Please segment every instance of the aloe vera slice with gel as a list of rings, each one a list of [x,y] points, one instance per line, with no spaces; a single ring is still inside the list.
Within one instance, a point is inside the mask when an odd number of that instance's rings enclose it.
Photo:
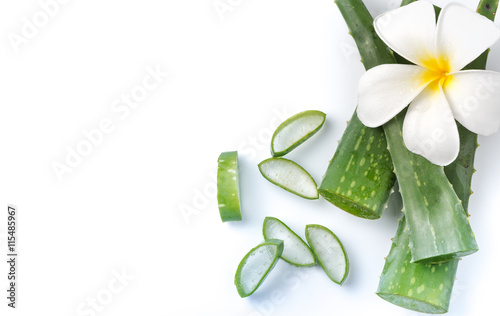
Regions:
[[[273,157],[278,157],[286,155],[288,153],[304,142],[316,133],[324,125],[326,114],[320,111],[313,110],[309,110],[297,114],[289,118],[280,125],[273,134],[271,142],[271,152]]]
[[[265,239],[279,239],[284,241],[284,248],[281,259],[295,266],[312,266],[316,264],[316,260],[312,251],[304,241],[284,223],[278,219],[273,217],[266,217],[263,224],[263,234]]]
[[[341,285],[345,280],[349,271],[349,263],[347,255],[341,242],[333,232],[324,226],[314,224],[306,225],[306,238],[319,263],[329,278],[336,283]]]
[[[290,192],[307,199],[318,199],[319,195],[316,183],[309,173],[306,170],[296,163],[290,160],[283,158],[270,158],[259,163],[259,170],[264,177],[272,183]]]
[[[274,267],[283,252],[283,246],[284,244],[282,240],[270,239],[262,243],[248,252],[238,266],[235,277],[235,284],[238,292],[241,297],[247,297],[254,293]]]
[[[241,221],[242,217],[241,215],[240,204],[238,165],[238,156],[236,151],[232,151],[230,152],[224,152],[219,156],[218,161],[217,186],[217,191],[218,205],[221,218],[223,222],[230,221]]]

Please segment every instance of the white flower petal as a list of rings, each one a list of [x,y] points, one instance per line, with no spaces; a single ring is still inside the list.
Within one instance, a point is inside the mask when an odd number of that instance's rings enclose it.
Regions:
[[[374,21],[374,26],[377,33],[382,40],[394,51],[411,62],[424,67],[428,67],[429,61],[435,61],[435,43],[436,21],[433,5],[425,1],[418,1],[405,6],[385,13],[377,17]]]
[[[449,164],[455,160],[459,152],[460,142],[457,126],[444,94],[439,86],[437,82],[424,90],[410,105],[403,124],[403,137],[407,148],[412,152],[422,156],[435,164],[444,166]]]
[[[436,54],[442,69],[449,69],[450,72],[455,72],[460,70],[476,58],[482,53],[496,42],[500,36],[500,29],[490,20],[463,6],[453,3],[443,8],[438,19],[436,35]]]
[[[370,69],[361,77],[358,88],[358,104],[357,113],[360,120],[368,127],[377,127],[389,121],[409,104],[429,83],[433,79],[430,73],[427,69],[413,65],[389,64],[385,64]]]
[[[490,71],[476,70],[462,71],[451,75],[444,87],[444,92],[455,117],[459,122],[472,132],[483,135],[490,135],[496,132],[500,126],[500,73]]]

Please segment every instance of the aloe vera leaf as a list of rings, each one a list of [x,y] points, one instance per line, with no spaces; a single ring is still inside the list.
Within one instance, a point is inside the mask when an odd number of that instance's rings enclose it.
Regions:
[[[471,228],[461,203],[446,177],[442,167],[432,164],[424,158],[408,151],[405,146],[402,135],[402,125],[406,111],[404,111],[383,126],[403,199],[403,203],[410,234],[412,254],[412,262],[437,263],[449,260],[476,252],[478,248]],[[377,65],[396,62],[392,53],[375,33],[373,26],[373,19],[361,0],[337,0],[336,2],[343,16],[357,45],[364,65],[367,70]]]
[[[472,176],[474,172],[473,166],[475,153],[477,146],[477,134],[470,131],[457,122],[460,140],[460,150],[457,159],[449,165],[444,167],[445,173],[461,201],[463,206],[468,217],[468,207],[469,199],[472,193],[471,186]],[[477,12],[482,15],[493,21],[494,20],[499,1],[485,0],[479,2]],[[485,69],[489,50],[488,48],[485,52],[463,69]],[[409,63],[398,55],[394,55],[399,63]],[[403,0],[401,6],[409,4],[417,0]],[[440,7],[435,6],[437,17],[440,11]]]
[[[395,178],[392,161],[388,151],[385,136],[381,127],[374,129],[363,126],[355,113],[347,126],[319,187],[319,193],[328,201],[345,211],[360,217],[370,219],[379,219],[386,206],[390,194],[394,186]]]
[[[386,260],[379,284],[377,294],[384,299],[399,306],[421,312],[432,313],[445,313],[448,309],[459,259],[454,259],[440,265],[430,265],[410,263],[411,259],[411,254],[409,250],[409,234],[404,217],[400,222],[389,254]],[[461,140],[461,148],[459,156],[469,157],[471,163],[463,163],[460,159],[455,162],[461,168],[454,168],[454,173],[452,177],[447,174],[457,194],[462,197],[462,202],[465,212],[468,213],[468,201],[473,168],[472,164],[476,147],[476,138],[474,133],[469,132],[459,125]],[[477,12],[493,20],[498,7],[498,1],[483,1],[479,3]],[[488,50],[468,66],[469,69],[480,69],[485,67]],[[466,138],[462,138],[462,131],[467,131]]]
[[[382,272],[376,294],[385,300],[402,307],[424,313],[444,313],[448,311],[452,291],[459,259],[455,259],[439,264],[429,264],[411,263],[412,258],[410,248],[410,234],[404,217],[399,222],[398,229]]]
[[[223,222],[230,221],[242,221],[240,202],[239,183],[238,156],[237,151],[232,151],[230,152],[225,152],[221,153],[218,159],[217,186],[217,192],[218,206],[221,219]]]
[[[478,5],[476,12],[484,16],[492,21],[494,21],[497,9],[499,4],[499,0],[481,0]]]
[[[469,199],[472,192],[470,188],[474,169],[472,168],[474,163],[474,157],[477,146],[477,134],[471,132],[457,122],[460,140],[460,150],[457,159],[449,165],[444,167],[445,174],[453,186],[456,193],[462,202],[463,206],[468,217],[468,207]],[[496,9],[498,6],[498,1],[481,1],[476,11],[489,19],[494,20]],[[465,69],[485,69],[489,49],[464,68]],[[400,56],[395,53],[395,57],[398,63],[411,63]],[[409,4],[418,0],[403,0],[401,6]],[[436,18],[440,11],[439,7],[435,6]]]
[[[271,270],[273,269],[282,253],[284,248],[283,240],[271,239],[265,241],[249,251],[240,262],[235,275],[235,283],[238,293],[242,298],[249,296],[255,292],[265,279]]]
[[[393,188],[396,178],[393,172],[393,165],[388,151],[385,137],[382,128],[367,128],[359,120],[355,112],[354,113],[339,143],[333,158],[330,163],[321,183],[319,189],[320,194],[327,200],[343,210],[357,216],[372,219],[380,218]],[[395,63],[392,54],[386,55],[376,53],[379,49],[386,50],[386,46],[375,33],[373,26],[373,19],[367,10],[356,12],[357,2],[342,1],[335,1],[345,19],[356,18],[353,23],[366,25],[368,29],[353,27],[349,27],[350,33],[354,38],[366,43],[362,56],[366,68],[370,68],[383,63]]]
[[[316,259],[312,251],[306,243],[293,231],[284,223],[278,219],[273,217],[266,217],[263,224],[263,234],[265,239],[276,239],[283,240],[284,244],[284,247],[281,259],[293,265],[304,267],[316,265]]]
[[[418,0],[402,0],[400,7],[401,5],[401,7],[409,4]]]
[[[478,250],[477,245],[462,204],[447,178],[442,167],[432,164],[422,157],[411,153],[406,148],[400,134],[406,110],[384,126],[391,153],[396,166],[396,172],[402,195],[406,218],[410,232],[413,262],[430,263],[437,263],[471,254]]]
[[[280,157],[285,155],[300,145],[319,131],[324,124],[326,116],[326,114],[320,111],[314,110],[308,110],[294,115],[286,120],[281,124],[278,127],[273,134],[271,142],[271,153],[273,157]]]
[[[460,139],[460,150],[457,158],[452,164],[445,166],[444,170],[449,180],[452,184],[457,194],[461,200],[463,206],[466,211],[467,215],[469,215],[468,208],[469,200],[472,193],[471,186],[472,176],[475,171],[473,167],[476,149],[478,147],[477,134],[470,131],[457,122]],[[478,5],[477,12],[482,15],[493,21],[498,7],[499,1],[497,0],[481,0]],[[489,49],[464,68],[465,69],[485,69],[489,50]]]

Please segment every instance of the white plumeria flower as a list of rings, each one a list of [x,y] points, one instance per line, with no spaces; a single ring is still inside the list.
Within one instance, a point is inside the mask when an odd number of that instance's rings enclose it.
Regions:
[[[368,127],[377,127],[386,123],[410,104],[403,125],[403,136],[406,146],[410,151],[423,156],[433,163],[444,166],[454,161],[458,154],[460,145],[458,129],[455,119],[472,132],[483,135],[490,135],[497,131],[500,125],[500,73],[481,70],[461,70],[492,45],[500,36],[500,30],[493,22],[469,9],[457,4],[450,4],[443,8],[436,25],[435,11],[431,3],[423,1],[419,1],[378,16],[374,22],[375,30],[382,40],[394,51],[416,65],[390,64],[380,65],[369,70],[360,78],[359,89],[359,100],[357,112],[359,119]]]

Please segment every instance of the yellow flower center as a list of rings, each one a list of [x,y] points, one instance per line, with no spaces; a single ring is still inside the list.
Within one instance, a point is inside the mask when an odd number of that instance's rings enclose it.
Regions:
[[[423,66],[428,69],[425,73],[422,79],[426,83],[430,82],[432,83],[428,86],[432,89],[439,89],[439,87],[444,88],[447,83],[448,85],[452,78],[450,74],[450,66],[448,60],[441,56],[437,59],[432,57],[423,60]]]

